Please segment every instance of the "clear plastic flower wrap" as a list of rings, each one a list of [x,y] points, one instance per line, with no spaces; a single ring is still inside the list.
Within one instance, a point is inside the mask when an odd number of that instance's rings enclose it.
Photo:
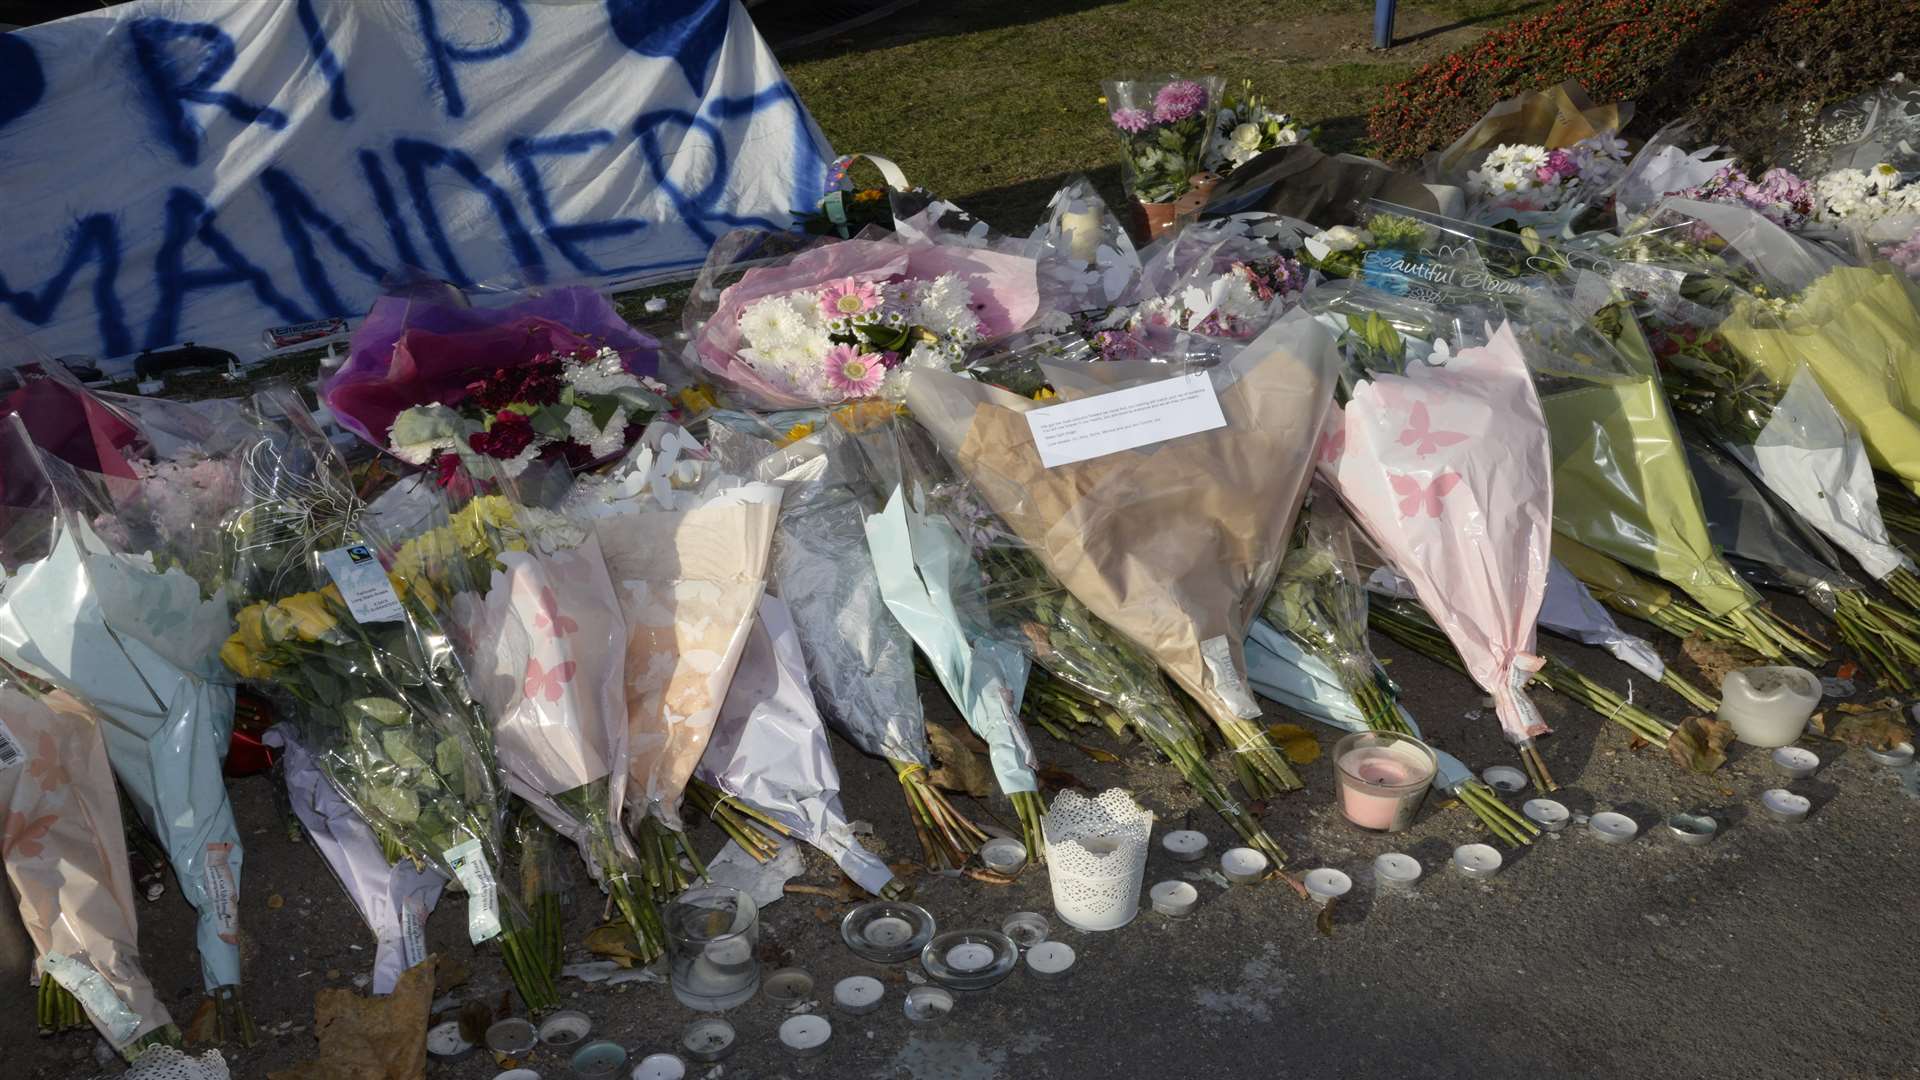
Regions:
[[[77,1005],[108,1042],[130,1060],[152,1042],[179,1042],[180,1034],[141,967],[133,889],[119,803],[98,718],[63,690],[38,695],[11,672],[0,674],[0,806],[5,818],[3,853],[7,876],[38,960],[42,1031],[62,1028]]]
[[[1226,82],[1218,77],[1188,78],[1177,74],[1103,81],[1109,119],[1122,144],[1122,177],[1127,190],[1141,203],[1167,203],[1190,191],[1192,178],[1205,171],[1214,134],[1216,111]]]
[[[238,893],[244,852],[220,770],[234,719],[232,677],[219,662],[220,646],[231,626],[226,594],[191,542],[209,542],[205,521],[174,535],[156,551],[132,543],[129,534],[144,531],[111,527],[116,521],[154,521],[159,515],[146,489],[101,472],[81,471],[35,446],[20,415],[0,421],[0,462],[4,462],[8,527],[0,541],[0,660],[85,702],[100,718],[110,761],[140,818],[164,846],[184,895],[199,913],[196,935],[205,986],[218,1002],[222,1030],[250,1040],[252,1028],[239,999]],[[208,577],[202,581],[180,567],[188,561]]]
[[[955,467],[1052,574],[1101,619],[1140,645],[1206,709],[1233,748],[1254,762],[1273,791],[1298,787],[1298,779],[1251,721],[1261,713],[1245,687],[1241,642],[1280,565],[1311,470],[1312,449],[1329,407],[1336,359],[1329,336],[1310,319],[1290,313],[1216,367],[1184,375],[1166,364],[1040,363],[1061,397],[1072,401],[1110,390],[1190,377],[1218,402],[1224,427],[1051,467],[1042,460],[1027,415],[1044,404],[943,372],[918,373],[908,387],[908,405]]]
[[[429,520],[426,533],[402,539],[375,535],[359,520],[362,508],[349,473],[296,395],[270,390],[254,398],[261,431],[250,450],[246,501],[227,524],[237,629],[220,653],[230,668],[285,700],[306,744],[334,785],[378,833],[392,856],[410,855],[466,890],[468,933],[475,944],[499,937],[510,974],[530,1009],[547,1008],[556,999],[552,978],[537,955],[527,917],[510,890],[501,889],[504,785],[493,743],[491,719],[475,701],[445,620],[448,596],[434,584],[454,572],[441,565],[485,555],[487,542],[476,528]]]

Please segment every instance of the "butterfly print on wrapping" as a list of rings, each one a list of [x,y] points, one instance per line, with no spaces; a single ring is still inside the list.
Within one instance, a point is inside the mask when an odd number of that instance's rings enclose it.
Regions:
[[[578,664],[570,659],[551,668],[543,668],[538,658],[529,658],[524,680],[524,693],[527,698],[537,700],[544,696],[547,701],[557,701],[563,696],[565,684],[572,680]]]
[[[1424,402],[1415,402],[1412,407],[1408,426],[1399,434],[1398,445],[1414,447],[1415,456],[1424,457],[1432,454],[1443,448],[1461,443],[1469,437],[1466,433],[1441,431],[1432,431],[1429,410]]]
[[[579,625],[575,620],[561,613],[556,595],[551,587],[542,587],[539,598],[539,610],[534,621],[536,628],[549,631],[554,639],[562,638],[579,630]]]
[[[1399,499],[1399,512],[1403,518],[1424,517],[1439,518],[1443,511],[1442,500],[1462,481],[1458,473],[1446,472],[1438,475],[1429,483],[1423,485],[1417,478],[1406,475],[1394,475],[1389,478],[1394,493]]]

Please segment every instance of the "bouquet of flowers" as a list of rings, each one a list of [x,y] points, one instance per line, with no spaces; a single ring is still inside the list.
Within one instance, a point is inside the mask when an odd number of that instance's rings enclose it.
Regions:
[[[543,491],[550,503],[559,504],[568,485],[565,476],[525,476],[523,484],[483,472],[475,475],[492,494],[477,495],[453,515],[449,531],[414,539],[411,548],[474,533],[485,543],[479,557],[465,560],[421,558],[467,572],[438,585],[452,593],[451,620],[477,702],[493,720],[492,738],[510,791],[532,807],[548,825],[575,844],[646,952],[664,949],[664,933],[656,910],[643,893],[637,855],[619,824],[629,768],[626,664],[630,637],[608,568],[590,524],[523,501],[523,492]],[[395,567],[409,569],[417,555],[404,546]]]
[[[4,461],[11,526],[0,545],[0,660],[75,697],[98,715],[110,762],[140,817],[165,848],[183,894],[199,913],[197,936],[205,985],[216,1001],[221,1029],[250,1042],[252,1026],[239,999],[238,891],[244,854],[220,770],[233,722],[234,690],[217,657],[231,625],[225,592],[180,570],[184,556],[165,557],[174,565],[163,571],[151,551],[115,547],[91,523],[116,512],[101,474],[81,471],[37,449],[18,415],[0,423],[0,461]],[[151,504],[134,510],[140,491],[124,491],[127,518],[148,521],[164,515]],[[204,534],[191,531],[174,539],[183,545],[208,542]]]
[[[760,600],[759,611],[696,777],[746,805],[777,828],[795,834],[829,856],[855,883],[874,895],[894,896],[903,891],[885,862],[863,848],[841,810],[839,775],[809,681],[797,630],[785,604],[772,594]]]
[[[909,406],[949,460],[1048,570],[1098,617],[1138,644],[1199,702],[1258,781],[1256,795],[1297,788],[1299,779],[1252,721],[1261,711],[1245,687],[1241,642],[1278,569],[1311,468],[1311,451],[1330,403],[1334,358],[1329,339],[1311,320],[1289,314],[1215,368],[1188,376],[1217,401],[1225,426],[1171,440],[1049,467],[1041,456],[1027,415],[1043,405],[957,376],[929,372],[909,386]],[[1164,380],[1167,365],[1059,364],[1040,362],[1050,382],[1067,398]]]
[[[1320,465],[1377,549],[1408,579],[1458,651],[1474,680],[1493,696],[1499,720],[1541,789],[1553,785],[1533,741],[1548,728],[1523,691],[1543,660],[1533,653],[1536,622],[1544,594],[1553,506],[1553,476],[1546,424],[1515,329],[1509,322],[1480,332],[1480,343],[1457,348],[1436,330],[1446,325],[1437,313],[1366,290],[1330,288],[1324,297],[1308,299],[1340,333],[1348,361],[1345,409],[1328,428]],[[1400,335],[1395,322],[1432,337]],[[1457,339],[1471,333],[1456,325]]]
[[[1197,222],[1185,229],[1163,235],[1144,251],[1142,275],[1134,295],[1105,322],[1122,328],[1131,340],[1124,351],[1103,342],[1102,355],[1110,359],[1143,358],[1167,351],[1173,337],[1182,332],[1231,341],[1250,340],[1294,303],[1309,284],[1308,267],[1298,256],[1299,232],[1280,219],[1246,216]]]
[[[370,989],[375,996],[392,993],[401,973],[427,959],[425,924],[447,880],[436,871],[404,858],[390,863],[375,832],[324,774],[310,752],[299,742],[294,726],[284,722],[267,731],[265,741],[279,751],[279,761],[293,813],[376,938]]]
[[[1215,117],[1215,129],[1205,164],[1207,169],[1223,177],[1267,150],[1294,145],[1311,138],[1313,133],[1289,115],[1269,108],[1264,97],[1254,92],[1251,80],[1244,80],[1239,92],[1221,95]]]
[[[1176,76],[1119,80],[1103,82],[1110,121],[1121,138],[1123,175],[1126,187],[1140,203],[1170,203],[1190,190],[1193,177],[1205,170],[1217,122],[1216,104],[1220,99],[1225,82],[1217,77],[1192,79]]]
[[[119,803],[98,719],[61,690],[37,697],[16,677],[0,682],[0,810],[5,810],[4,839],[0,852],[40,967],[39,1024],[43,1032],[58,1029],[77,1019],[81,1008],[107,1041],[130,1061],[151,1043],[179,1043],[181,1036],[141,967],[132,886]]]
[[[1869,231],[1885,219],[1909,220],[1920,216],[1920,183],[1891,163],[1882,161],[1868,168],[1837,168],[1821,175],[1813,182],[1818,202],[1814,219],[1821,224]]]
[[[1477,168],[1467,172],[1465,188],[1475,201],[1473,217],[1486,222],[1511,221],[1524,225],[1567,222],[1601,198],[1626,172],[1626,144],[1611,131],[1603,131],[1558,149],[1528,144],[1500,144],[1490,151]]]
[[[490,719],[474,699],[444,619],[446,598],[435,585],[456,573],[448,565],[489,554],[488,539],[473,518],[448,522],[400,547],[365,530],[350,474],[297,399],[280,391],[256,398],[262,433],[250,451],[247,501],[228,522],[228,552],[235,571],[237,629],[220,652],[230,669],[292,701],[301,739],[332,783],[379,835],[391,858],[405,854],[459,883],[468,894],[468,931],[475,944],[499,937],[509,973],[530,1010],[550,1008],[557,999],[550,963],[512,892],[501,889],[503,796]]]
[[[788,605],[818,704],[827,723],[861,751],[886,760],[895,769],[929,864],[959,868],[987,837],[930,783],[930,748],[915,679],[912,639],[889,611],[871,558],[847,559],[847,550],[864,551],[866,517],[879,503],[857,448],[841,422],[819,413],[787,414],[768,418],[788,425],[784,435],[759,431],[757,423],[740,414],[719,413],[711,428],[715,459],[727,470],[779,485],[784,492],[771,555],[770,589]]]
[[[650,378],[657,368],[657,342],[627,325],[604,297],[586,287],[554,288],[493,309],[393,295],[380,297],[354,335],[350,359],[321,386],[321,398],[342,426],[414,466],[434,466],[444,483],[478,456],[498,460],[514,475],[535,459],[561,460],[576,468],[617,455],[635,438],[650,416],[666,410],[662,386]]]
[[[1762,174],[1756,182],[1734,164],[1728,164],[1702,185],[1665,193],[1674,198],[1742,207],[1754,211],[1784,229],[1800,229],[1813,217],[1819,204],[1818,193],[1804,180],[1785,168],[1773,168]]]
[[[973,344],[1020,330],[1036,313],[1036,270],[1032,259],[954,245],[857,239],[819,244],[779,264],[755,266],[722,291],[718,285],[743,241],[732,235],[715,248],[695,288],[695,296],[717,295],[716,307],[690,303],[685,314],[696,360],[708,371],[763,406],[793,408],[899,396],[907,372],[920,369],[946,369],[959,363]]]

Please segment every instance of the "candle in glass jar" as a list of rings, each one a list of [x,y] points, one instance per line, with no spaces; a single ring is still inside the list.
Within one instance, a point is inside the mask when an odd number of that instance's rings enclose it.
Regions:
[[[1341,761],[1341,767],[1350,774],[1367,783],[1391,787],[1401,787],[1416,782],[1420,774],[1412,764],[1388,750],[1374,748],[1362,748],[1351,752]],[[1352,823],[1364,828],[1384,830],[1392,827],[1403,800],[1400,794],[1380,794],[1349,786],[1340,788],[1343,815]]]

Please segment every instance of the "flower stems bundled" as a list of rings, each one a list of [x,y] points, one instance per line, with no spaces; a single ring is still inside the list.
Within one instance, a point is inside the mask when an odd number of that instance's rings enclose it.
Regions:
[[[779,852],[782,838],[790,838],[793,834],[785,826],[747,804],[698,779],[689,782],[686,794],[695,809],[704,814],[731,839],[758,862],[765,863]]]
[[[1028,687],[1023,702],[1023,717],[1059,741],[1077,745],[1077,729],[1102,727],[1116,738],[1129,738],[1134,732],[1123,715],[1113,707],[1050,673],[1043,667],[1036,667],[1030,675]]]
[[[523,803],[516,806],[512,834],[518,862],[521,902],[527,912],[530,929],[528,950],[541,973],[543,988],[551,992],[553,1004],[557,1004],[558,994],[555,985],[564,957],[564,928],[563,897],[571,891],[571,881],[560,860],[560,836]]]
[[[36,1016],[38,1033],[44,1036],[88,1026],[89,1020],[77,999],[50,975],[43,973],[39,979],[36,995]]]
[[[1612,558],[1556,532],[1553,541],[1553,556],[1585,585],[1594,598],[1617,613],[1642,620],[1680,639],[1699,634],[1721,641],[1740,641],[1738,637],[1729,635],[1724,625],[1691,601],[1679,596],[1667,587],[1637,573]]]

